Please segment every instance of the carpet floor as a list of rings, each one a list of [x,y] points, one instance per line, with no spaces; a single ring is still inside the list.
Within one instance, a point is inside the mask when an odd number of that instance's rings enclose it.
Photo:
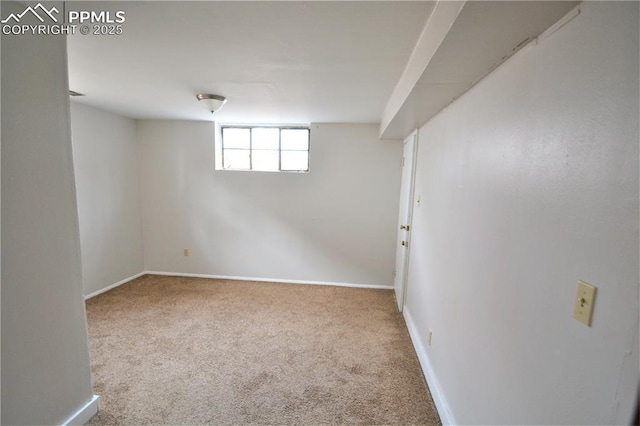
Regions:
[[[94,393],[101,396],[101,411],[90,421],[91,425],[142,424],[439,424],[439,419],[423,377],[402,316],[395,309],[392,291],[319,286],[247,282],[147,275],[86,301]]]

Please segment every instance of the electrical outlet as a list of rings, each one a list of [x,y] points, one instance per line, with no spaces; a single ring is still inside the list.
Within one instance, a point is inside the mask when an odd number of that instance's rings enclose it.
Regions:
[[[183,251],[183,255],[186,257],[190,256],[189,255],[189,249],[187,248],[186,247]]]
[[[430,328],[428,331],[428,335],[427,340],[428,346],[431,346],[432,340],[432,331]]]

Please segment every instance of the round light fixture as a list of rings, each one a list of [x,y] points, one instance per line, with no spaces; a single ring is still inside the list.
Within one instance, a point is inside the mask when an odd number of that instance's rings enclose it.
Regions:
[[[212,94],[204,94],[200,93],[202,94],[197,94],[197,99],[202,102],[206,105],[208,109],[212,114],[219,110],[226,103],[227,99],[223,96]]]

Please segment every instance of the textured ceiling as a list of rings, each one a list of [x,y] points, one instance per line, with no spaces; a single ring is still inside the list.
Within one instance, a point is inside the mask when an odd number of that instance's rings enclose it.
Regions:
[[[69,77],[71,89],[87,96],[73,100],[134,118],[212,120],[212,116],[194,97],[199,92],[214,93],[228,97],[228,103],[215,116],[216,120],[233,123],[379,122],[384,107],[401,75],[433,6],[434,2],[199,2],[72,2],[70,6],[77,10],[124,10],[126,14],[122,35],[76,35],[68,37]]]

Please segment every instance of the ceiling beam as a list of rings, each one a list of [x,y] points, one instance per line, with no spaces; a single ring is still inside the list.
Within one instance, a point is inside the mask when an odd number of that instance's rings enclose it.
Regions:
[[[449,1],[439,0],[432,11],[418,39],[403,73],[387,103],[381,119],[380,134],[382,137],[391,123],[405,103],[418,81],[423,74],[466,2],[462,1]]]

